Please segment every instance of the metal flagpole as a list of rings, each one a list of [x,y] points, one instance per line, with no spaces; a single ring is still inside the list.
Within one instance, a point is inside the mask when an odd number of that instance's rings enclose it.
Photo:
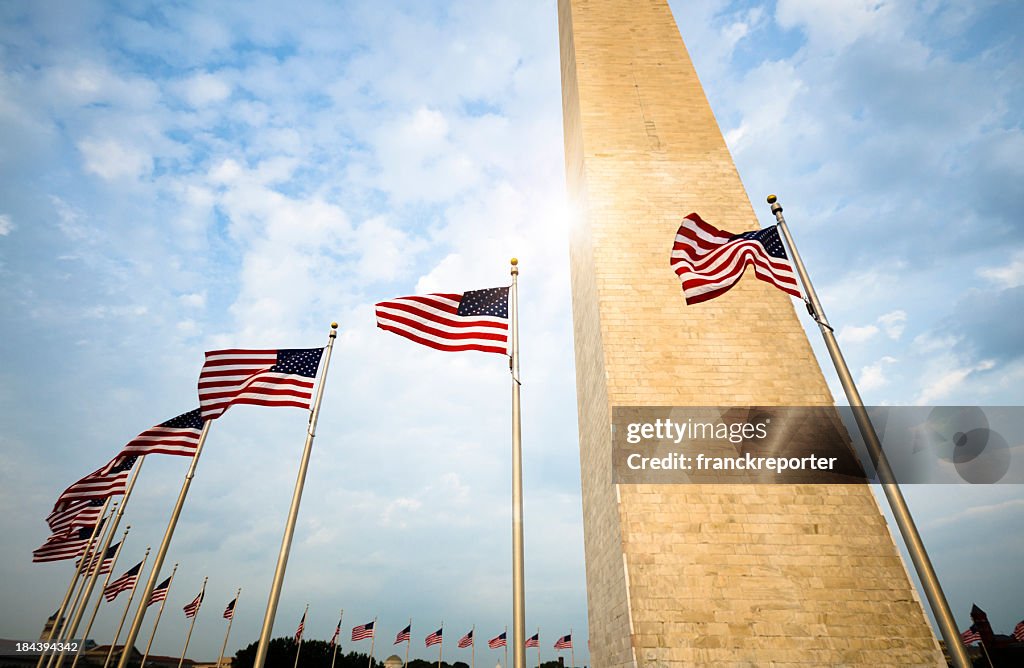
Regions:
[[[443,633],[443,620],[440,627],[441,633],[439,647],[438,668],[440,668],[442,656],[443,648],[443,642],[444,638]]]
[[[407,649],[406,651],[405,660],[403,664],[403,668],[407,668],[408,664],[408,660],[409,650],[411,643],[411,618],[409,618],[409,635],[407,639]]]
[[[471,631],[471,668],[475,668],[475,624],[474,624]]]
[[[45,642],[52,642],[56,634],[59,626],[77,585],[85,564],[84,557],[78,563],[66,594],[57,612]],[[112,497],[107,497],[101,509],[99,517],[94,524],[92,532],[83,552],[83,557],[89,553],[95,540],[98,529],[102,526]],[[40,655],[36,668],[42,668],[46,655],[45,653]]]
[[[297,644],[297,649],[294,664],[294,668],[298,667],[299,656],[301,649],[302,642],[304,637],[304,628],[308,612],[309,604],[307,603],[302,619],[303,631],[299,636]]]
[[[161,605],[154,623],[153,629],[139,668],[145,668],[145,663],[151,649],[157,628],[160,621],[173,580],[178,564],[176,563],[173,568],[165,595],[161,602]],[[130,651],[135,641],[131,643],[126,643],[121,656],[121,664],[125,663],[125,657],[129,655]],[[152,592],[151,592],[144,597],[140,603],[143,608],[148,607],[149,598]]]
[[[195,474],[197,464],[210,429],[212,420],[205,420],[192,460],[183,481],[179,496],[172,511],[163,539],[155,557],[151,573],[146,585],[143,589],[140,603],[126,639],[125,647],[130,647],[134,645],[142,624],[148,606],[148,602],[162,567],[192,480]],[[129,655],[127,651],[122,653],[117,668],[127,668]]]
[[[794,265],[804,287],[811,316],[817,322],[862,436],[872,459],[879,479],[916,570],[952,659],[957,668],[968,668],[971,664],[960,642],[954,618],[907,505],[891,469],[838,344],[832,328],[829,324],[782,214],[783,210],[775,195],[769,195],[767,199],[792,255]]]
[[[541,650],[540,645],[539,631],[539,627],[538,626],[537,632],[537,636],[538,640],[537,644],[537,648],[538,660],[537,667],[540,668],[540,654]]]
[[[341,631],[341,626],[343,619],[344,609],[341,609],[339,618],[337,638],[336,639],[334,645],[332,657],[331,668],[334,668],[339,643]],[[219,666],[216,668],[220,668]]]
[[[273,580],[253,668],[264,668],[270,638],[282,587],[298,513],[313,441],[333,346],[337,333],[338,324],[332,321],[328,344],[324,352],[323,369],[321,373],[314,404],[311,410],[304,449],[300,463],[299,469]]]
[[[131,605],[136,590],[150,552],[150,547],[147,545],[144,558],[139,568],[139,572],[136,576],[135,582],[132,587],[130,595],[128,599],[116,633],[105,660],[103,668],[108,668],[110,662],[115,648]]]
[[[508,649],[507,628],[507,624],[505,627],[505,642],[504,649],[505,663],[503,664],[503,668],[508,668]]]
[[[118,503],[113,503],[111,507],[112,521],[108,521],[103,529],[104,535],[101,546],[90,555],[83,555],[82,559],[86,561],[87,579],[84,580],[79,599],[74,609],[74,613],[69,624],[63,629],[58,639],[63,638],[65,642],[72,642],[85,611],[99,575],[100,566],[111,543],[120,518],[125,499]],[[48,665],[58,668],[63,664],[66,654],[60,653],[52,656]],[[114,513],[114,507],[117,507],[117,514]],[[132,481],[136,476],[133,472]]]
[[[376,625],[377,618],[375,616],[373,624],[373,633],[371,636],[371,650],[369,658],[369,668],[373,668],[373,659],[376,633],[378,629]]]
[[[570,626],[570,635],[569,633],[570,640],[571,660],[572,668],[575,668],[574,649],[574,645],[572,635],[572,629]]]
[[[205,587],[207,583],[208,577],[204,577],[203,585],[202,586],[198,605],[195,612],[192,616],[190,625],[186,637],[181,657],[179,661],[178,668],[182,668],[184,660],[190,640],[191,635],[205,596]]]
[[[67,609],[68,614],[59,627],[53,640],[67,642],[72,639],[68,638],[71,621],[80,607],[85,589],[92,575],[90,564],[97,554],[99,546],[103,543],[118,505],[118,501],[111,501],[110,509],[93,541],[89,543],[79,557],[80,577],[74,594]],[[49,656],[46,664],[48,668],[52,667],[57,659],[56,653]]]
[[[514,668],[526,668],[525,635],[524,537],[523,530],[522,467],[519,354],[518,309],[518,259],[510,259],[512,282],[509,301],[511,326],[512,326],[510,368],[512,376],[512,495],[513,629],[513,652]]]
[[[237,607],[237,602],[240,596],[241,587],[239,588],[233,601],[232,613],[229,621],[220,653],[217,661],[216,668],[221,668],[221,664],[222,664],[226,647]]]
[[[983,639],[978,641],[982,648],[990,668],[994,668],[994,665],[990,657],[986,647]]]
[[[125,541],[131,527],[129,524],[125,529],[121,540],[115,552],[110,566],[89,620],[82,635],[83,644],[86,640],[94,622],[103,599],[103,592],[109,584]],[[83,652],[79,651],[75,655],[74,659],[72,663],[72,668],[75,668]],[[99,570],[99,565],[96,569]]]

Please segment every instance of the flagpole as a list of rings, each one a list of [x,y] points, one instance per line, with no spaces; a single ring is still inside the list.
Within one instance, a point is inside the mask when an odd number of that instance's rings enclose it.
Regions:
[[[409,635],[407,639],[407,648],[405,656],[405,660],[403,664],[403,668],[407,668],[408,664],[408,660],[409,650],[411,643],[411,618],[409,618]]]
[[[113,573],[118,561],[119,556],[131,527],[129,524],[125,529],[121,540],[116,550],[100,592],[89,620],[82,635],[83,644],[87,638],[94,622],[103,599],[103,592],[109,584]],[[75,655],[71,668],[75,668],[83,652],[79,651]],[[103,564],[102,560],[96,570]]]
[[[150,547],[147,546],[143,560],[139,568],[139,573],[137,574],[128,599],[116,633],[105,660],[103,668],[108,668],[111,659],[128,613],[138,585],[139,580],[144,569],[150,552]]]
[[[986,647],[983,638],[978,641],[982,648],[990,668],[994,668],[994,666]]]
[[[223,661],[225,651],[237,607],[237,602],[240,596],[241,587],[236,591],[236,596],[233,601],[232,613],[229,621],[220,653],[217,661],[216,668],[220,668]]]
[[[541,649],[540,647],[539,628],[538,626],[537,632],[537,636],[538,640],[537,645],[537,656],[538,654],[537,663],[537,668],[540,668],[540,653]]]
[[[574,644],[572,636],[572,629],[570,626],[570,640],[571,660],[572,668],[575,668],[574,649]]]
[[[171,514],[163,539],[155,557],[150,576],[142,592],[141,600],[126,640],[125,646],[130,647],[134,645],[147,610],[148,602],[162,567],[192,480],[195,474],[196,468],[213,420],[205,420],[189,467],[184,478],[179,495]],[[129,657],[127,652],[123,652],[118,663],[118,668],[127,668]]]
[[[331,668],[334,668],[337,652],[340,637],[341,631],[341,626],[343,619],[344,609],[341,609],[339,618],[337,638],[336,639],[334,645],[332,657]],[[220,668],[220,666],[216,667]]]
[[[332,321],[328,344],[324,352],[324,362],[314,404],[310,414],[305,445],[300,464],[292,500],[286,524],[266,611],[253,668],[264,668],[270,638],[282,587],[301,499],[313,441],[333,346],[337,333],[338,324]]]
[[[375,642],[376,633],[378,629],[376,625],[377,617],[375,616],[373,623],[373,633],[371,637],[371,650],[369,658],[369,668],[373,668],[373,658]]]
[[[507,628],[507,624],[505,627],[505,638],[504,653],[505,661],[502,668],[508,668],[508,649]]]
[[[202,585],[199,602],[195,612],[192,616],[188,632],[186,636],[185,643],[183,648],[181,657],[179,661],[178,668],[182,668],[184,660],[190,640],[191,635],[205,596],[205,587],[207,583],[208,577],[204,577],[203,585]]]
[[[71,623],[81,605],[84,592],[92,575],[90,568],[91,562],[97,554],[97,550],[104,541],[111,524],[111,520],[114,515],[118,502],[111,500],[111,505],[102,525],[95,537],[95,541],[90,542],[78,558],[81,567],[79,580],[74,594],[67,610],[68,614],[61,624],[54,638],[58,642],[67,642]],[[51,654],[46,662],[47,668],[52,667],[57,659],[57,654]]]
[[[440,627],[441,633],[439,647],[438,668],[440,668],[442,656],[443,648],[444,635],[443,634],[443,619]]]
[[[302,642],[304,637],[304,629],[306,618],[308,613],[309,603],[307,603],[302,619],[303,631],[299,636],[297,644],[297,649],[293,668],[297,668],[298,666],[299,656],[301,649]]]
[[[819,327],[862,436],[875,466],[877,474],[932,610],[952,659],[957,668],[968,668],[971,664],[962,646],[953,616],[929,557],[895,477],[892,472],[877,435],[868,415],[837,341],[794,243],[782,213],[783,209],[775,195],[769,195],[767,199],[793,257],[793,262],[808,298],[808,309]]]
[[[160,621],[173,580],[178,564],[176,563],[173,568],[168,584],[167,590],[163,599],[154,623],[153,629],[144,654],[141,663],[139,664],[140,668],[145,668],[145,662],[149,655],[158,625]],[[134,644],[134,640],[130,643],[126,642],[121,657],[121,664],[125,663],[125,657],[129,655],[130,651]],[[149,599],[151,592],[145,595],[140,603],[143,608],[148,607]]]
[[[78,563],[64,598],[57,612],[45,642],[52,642],[61,624],[61,620],[74,593],[86,561],[82,559]],[[112,497],[106,497],[98,518],[94,524],[92,533],[85,547],[83,556],[89,553],[98,530],[104,521],[106,513]],[[37,668],[42,668],[46,654],[42,652],[37,663]]]
[[[512,282],[510,293],[511,347],[510,368],[512,376],[512,534],[513,552],[512,556],[513,568],[513,652],[514,668],[526,668],[525,635],[524,537],[523,530],[522,457],[520,399],[519,344],[518,319],[518,259],[510,259]]]
[[[471,648],[471,668],[475,668],[475,624],[474,624],[471,631],[471,641],[472,639]]]
[[[83,581],[83,586],[70,623],[66,625],[58,639],[63,638],[65,642],[72,642],[85,611],[99,575],[99,568],[106,553],[109,548],[118,525],[126,498],[118,502],[114,502],[111,507],[112,520],[103,528],[104,536],[99,550],[94,550],[92,555],[88,556],[83,555],[82,559],[86,561],[87,579]],[[48,666],[61,667],[67,654],[63,653],[56,653],[51,658]],[[133,471],[132,483],[136,477]],[[118,508],[115,515],[114,507]]]

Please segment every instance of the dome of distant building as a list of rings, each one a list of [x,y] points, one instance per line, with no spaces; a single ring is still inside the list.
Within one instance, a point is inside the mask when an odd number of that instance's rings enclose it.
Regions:
[[[401,668],[404,664],[403,659],[397,655],[393,655],[384,660],[384,668]]]

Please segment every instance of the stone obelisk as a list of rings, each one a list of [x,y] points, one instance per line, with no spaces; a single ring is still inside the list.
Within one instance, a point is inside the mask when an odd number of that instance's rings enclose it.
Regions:
[[[715,226],[736,232],[757,228],[756,217],[665,0],[558,0],[567,183],[575,217],[571,230],[571,264],[591,664],[599,668],[693,665],[946,665],[871,489],[863,485],[613,485],[610,426],[613,406],[829,406],[833,401],[789,296],[747,274],[733,290],[709,302],[687,307],[668,260],[680,218],[694,210]]]

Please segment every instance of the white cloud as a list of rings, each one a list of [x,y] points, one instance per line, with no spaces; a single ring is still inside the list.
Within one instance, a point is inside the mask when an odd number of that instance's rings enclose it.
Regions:
[[[1018,251],[1012,257],[1009,263],[1003,266],[978,270],[979,275],[997,284],[1003,288],[1012,288],[1024,285],[1024,251]]]
[[[999,515],[1010,514],[1018,516],[1024,509],[1024,499],[1012,499],[998,503],[973,507],[954,514],[933,520],[927,525],[931,528],[938,528],[966,522],[973,523],[984,520],[990,520]]]
[[[890,356],[884,356],[873,364],[863,368],[861,372],[861,376],[857,383],[860,389],[865,391],[875,389],[886,385],[890,382],[885,376],[884,367],[897,362],[897,359]]]
[[[200,72],[181,82],[178,87],[185,100],[193,107],[203,107],[224,101],[231,95],[232,87],[222,76],[207,72]]]
[[[899,340],[904,331],[907,319],[907,315],[905,311],[901,310],[895,310],[879,317],[878,320],[881,324],[887,336],[893,340]]]
[[[872,339],[879,333],[879,328],[874,325],[866,325],[864,326],[846,326],[841,329],[837,336],[842,342],[854,344],[863,343]]]
[[[152,159],[148,152],[137,146],[113,139],[91,138],[82,139],[77,145],[83,156],[85,171],[95,174],[108,181],[125,178],[138,178],[149,173],[152,167]]]
[[[201,309],[205,307],[206,303],[206,297],[205,293],[196,293],[185,294],[178,297],[179,301],[183,306],[190,308]]]
[[[7,236],[16,228],[9,214],[0,214],[0,236]]]
[[[861,37],[885,30],[893,15],[893,4],[882,0],[779,0],[776,7],[776,21],[784,28],[803,27],[811,44],[830,51],[843,49]]]
[[[966,367],[951,368],[945,365],[936,377],[926,382],[926,386],[914,401],[915,405],[929,405],[954,394],[965,382],[975,372],[992,370],[996,364],[990,360],[984,360],[974,365]]]

